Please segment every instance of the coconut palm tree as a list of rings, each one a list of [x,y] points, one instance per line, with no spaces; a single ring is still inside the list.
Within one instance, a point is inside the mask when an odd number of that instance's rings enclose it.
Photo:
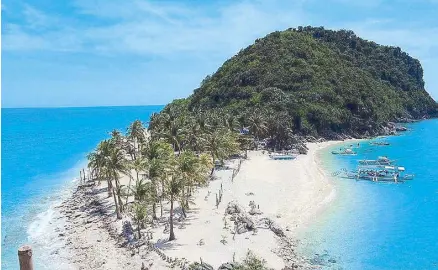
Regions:
[[[211,171],[211,175],[213,174],[215,165],[217,160],[221,161],[223,164],[223,160],[232,155],[238,153],[237,134],[223,129],[218,129],[206,135],[204,139],[204,146],[205,150],[209,153],[212,159],[213,167]]]
[[[227,113],[223,119],[224,123],[223,123],[225,128],[226,128],[231,132],[236,132],[239,128],[239,124],[236,118],[233,114],[229,113]]]
[[[202,130],[201,127],[194,117],[192,117],[187,121],[185,135],[183,144],[193,151],[197,152],[201,150],[201,143],[202,145],[201,139],[202,133],[206,130]]]
[[[95,175],[99,183],[103,179],[107,179],[108,189],[108,197],[112,197],[112,185],[111,178],[108,173],[108,157],[110,156],[112,149],[112,144],[110,140],[105,140],[100,142],[97,147],[92,153],[88,155],[88,166],[92,171]]]
[[[123,148],[124,142],[124,138],[120,131],[115,129],[113,130],[112,130],[110,134],[111,136],[111,140],[114,144],[116,147]]]
[[[170,161],[174,155],[173,149],[171,145],[163,140],[151,140],[146,144],[142,151],[143,153],[142,155],[147,159],[149,163],[148,170],[148,176],[152,183],[155,187],[153,194],[155,199],[152,203],[152,215],[155,220],[157,218],[156,213],[156,204],[159,198],[161,208],[160,209],[162,217],[163,211],[162,202],[164,195],[164,183],[168,169],[169,171]]]
[[[134,152],[135,153],[139,151],[139,144],[144,142],[146,138],[146,131],[141,121],[140,120],[136,120],[128,127],[127,132],[127,136],[132,142],[134,148]],[[134,154],[134,158],[136,157],[135,154]]]
[[[262,135],[267,131],[267,124],[263,115],[258,111],[255,111],[248,119],[250,132],[255,136],[256,144],[256,148],[257,150],[259,140]]]
[[[146,220],[147,216],[147,205],[143,202],[135,202],[132,209],[133,218],[135,223],[136,223],[137,227],[138,238],[141,239],[141,229],[144,225],[144,221]]]
[[[125,156],[122,150],[116,147],[113,147],[107,160],[106,164],[107,168],[106,168],[109,173],[109,175],[115,183],[116,189],[113,188],[113,195],[115,203],[117,218],[121,220],[121,213],[123,210],[123,204],[121,198],[121,187],[119,181],[120,177],[120,173],[127,175],[129,174],[129,171],[125,157]],[[117,194],[117,200],[116,197],[116,192]]]
[[[171,164],[169,173],[168,177],[165,182],[166,195],[168,196],[170,203],[170,211],[169,222],[170,228],[169,241],[175,240],[175,235],[174,233],[173,222],[174,202],[179,198],[181,191],[184,187],[183,179],[182,179],[178,169],[178,163],[174,157],[170,164]]]
[[[132,169],[135,171],[136,179],[136,183],[139,182],[139,173],[143,171],[143,172],[147,170],[148,166],[149,163],[147,159],[141,156],[136,159],[132,160],[131,161],[129,164],[130,169]],[[132,177],[131,176],[129,182],[128,186],[128,190],[130,190]],[[125,204],[129,203],[128,202],[129,193],[127,193],[126,200]]]
[[[202,159],[202,163],[200,162],[200,158],[195,155],[192,151],[185,150],[179,155],[177,161],[178,171],[183,186],[181,190],[182,194],[181,195],[180,202],[182,210],[184,216],[186,216],[185,210],[189,208],[189,195],[190,189],[196,184],[200,184],[205,182],[206,178],[206,170],[208,170],[208,164],[204,156]]]

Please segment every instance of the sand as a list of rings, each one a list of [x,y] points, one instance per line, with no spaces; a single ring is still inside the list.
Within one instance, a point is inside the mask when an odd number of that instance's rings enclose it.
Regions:
[[[339,142],[307,143],[309,150],[307,155],[300,155],[294,160],[270,160],[268,154],[261,151],[249,151],[247,160],[243,161],[240,171],[232,182],[231,176],[240,161],[232,160],[226,162],[227,168],[215,171],[215,179],[206,187],[199,188],[194,195],[194,204],[187,212],[187,218],[178,220],[181,214],[178,210],[175,215],[175,241],[168,242],[168,231],[164,232],[168,216],[169,203],[163,205],[164,216],[153,227],[149,227],[141,231],[152,233],[151,243],[158,249],[153,250],[145,245],[135,248],[120,247],[125,240],[120,235],[123,221],[115,220],[112,198],[107,198],[104,182],[98,187],[84,187],[61,207],[61,211],[67,216],[68,224],[63,235],[67,240],[67,248],[71,249],[71,262],[79,269],[140,269],[142,262],[151,269],[168,269],[173,264],[166,261],[167,256],[173,259],[185,260],[190,262],[203,260],[216,268],[225,262],[242,259],[249,250],[264,258],[269,266],[278,269],[295,264],[306,266],[306,259],[294,253],[299,233],[303,229],[324,210],[335,197],[336,193],[330,179],[320,167],[317,153],[321,149]],[[230,215],[225,214],[228,203],[233,201],[248,212],[250,200],[254,202],[262,213],[258,215],[250,216],[257,226],[257,230],[234,235],[234,226]],[[262,224],[266,219],[270,219],[282,229],[284,235],[279,236]],[[216,207],[216,194],[222,188],[223,192],[222,202]],[[129,178],[123,177],[122,184],[128,184]],[[156,212],[160,217],[160,208]]]

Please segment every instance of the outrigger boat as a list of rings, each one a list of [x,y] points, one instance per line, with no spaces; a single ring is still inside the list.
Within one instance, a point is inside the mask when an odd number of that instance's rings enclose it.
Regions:
[[[373,160],[359,160],[359,164],[362,165],[392,165],[396,162],[393,160],[387,159],[389,158],[385,156],[381,156],[377,158],[379,159]]]
[[[337,155],[354,155],[358,154],[351,149],[348,148],[343,150],[337,151],[332,151],[332,154]]]
[[[272,153],[268,155],[270,156],[269,157],[274,160],[291,160],[296,158],[297,156],[297,155],[285,153],[286,154],[282,153]]]
[[[380,181],[393,182],[403,182],[407,180],[411,180],[414,178],[414,174],[405,174],[405,167],[389,166],[385,166],[379,165],[377,166],[359,166],[357,171],[350,171],[352,172],[345,171],[345,177],[347,178],[359,180],[368,180],[376,182]]]
[[[412,180],[415,176],[412,174],[405,174],[405,167],[395,165],[395,161],[389,160],[387,156],[382,156],[375,160],[360,160],[357,169],[352,171],[348,171],[347,169],[342,169],[339,171],[333,173],[332,176],[339,176],[345,178],[360,180],[367,180],[376,182],[380,181],[393,182],[403,182],[407,180]]]
[[[381,141],[379,142],[370,142],[370,145],[383,146],[387,146],[391,144],[389,142]]]

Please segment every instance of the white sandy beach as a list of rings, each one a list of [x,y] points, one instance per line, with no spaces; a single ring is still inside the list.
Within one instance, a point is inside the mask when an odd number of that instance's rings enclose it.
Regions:
[[[152,242],[167,256],[174,258],[184,258],[190,262],[203,260],[216,268],[225,262],[242,259],[249,250],[265,259],[270,267],[280,269],[287,265],[287,256],[281,256],[282,239],[271,230],[262,226],[255,232],[251,231],[233,236],[233,225],[229,215],[225,215],[228,203],[233,201],[249,212],[249,202],[253,200],[263,214],[250,217],[258,224],[257,220],[268,218],[280,226],[287,235],[283,238],[293,241],[293,247],[299,231],[315,218],[335,198],[335,191],[329,179],[320,168],[317,151],[339,142],[307,143],[309,150],[307,155],[300,155],[294,160],[270,160],[266,152],[258,151],[249,152],[248,159],[243,162],[239,174],[231,181],[232,169],[216,170],[215,178],[207,187],[199,188],[194,197],[194,204],[188,212],[185,220],[178,221],[179,211],[175,216],[175,241],[167,242],[168,232],[164,232],[164,224],[168,218],[168,204],[164,204],[164,214],[160,224],[144,230],[152,232],[153,237]],[[140,269],[142,262],[151,269],[168,269],[170,264],[165,262],[154,252],[148,251],[145,246],[130,252],[116,245],[116,241],[110,237],[107,228],[112,226],[113,236],[121,233],[121,221],[115,222],[115,215],[105,216],[105,223],[96,215],[90,218],[90,210],[84,211],[87,207],[77,208],[68,214],[72,223],[66,233],[75,255],[74,263],[80,269]],[[102,192],[98,195],[101,204],[108,207],[108,213],[112,212],[112,198],[106,198],[106,192]],[[216,200],[215,195],[220,189],[222,183],[223,197],[218,209],[215,205]],[[238,162],[234,160],[226,163],[231,168],[236,167]],[[127,184],[129,178],[125,177],[122,184]],[[296,257],[292,260],[296,262],[304,259]],[[156,212],[160,217],[160,208]],[[83,211],[79,215],[74,211]],[[103,182],[100,188],[106,187]],[[70,206],[76,202],[70,202]]]

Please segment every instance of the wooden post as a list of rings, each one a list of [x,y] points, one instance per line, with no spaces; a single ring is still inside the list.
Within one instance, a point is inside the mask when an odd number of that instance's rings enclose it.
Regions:
[[[21,246],[18,250],[18,254],[19,260],[20,270],[33,270],[32,254],[32,250],[31,246],[25,245],[23,246]]]

